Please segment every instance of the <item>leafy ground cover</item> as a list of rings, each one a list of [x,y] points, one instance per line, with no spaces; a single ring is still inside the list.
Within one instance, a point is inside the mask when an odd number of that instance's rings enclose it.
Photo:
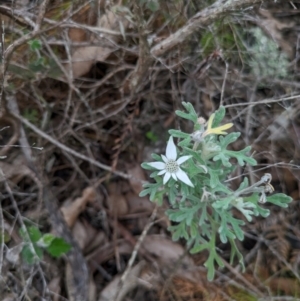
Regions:
[[[299,216],[300,109],[299,94],[299,50],[300,2],[244,0],[220,1],[173,1],[145,0],[125,1],[46,0],[41,2],[5,1],[0,3],[1,31],[1,64],[0,169],[1,189],[0,216],[0,300],[69,300],[73,301],[140,300],[297,300],[300,293],[299,276],[300,249]],[[179,234],[173,242],[171,231],[179,227],[176,198],[160,198],[161,207],[150,201],[148,195],[139,196],[146,181],[151,181],[150,173],[141,167],[141,162],[153,162],[152,153],[165,154],[171,128],[173,134],[190,133],[193,126],[190,121],[177,118],[176,112],[185,110],[183,104],[191,103],[202,125],[221,107],[227,110],[222,124],[233,124],[225,131],[242,133],[229,147],[233,154],[250,146],[246,164],[224,158],[232,170],[221,182],[235,192],[246,180],[251,186],[268,174],[266,198],[284,194],[294,199],[286,209],[268,203],[260,205],[271,213],[267,219],[245,214],[233,208],[230,214],[246,223],[238,231],[243,239],[235,243],[244,259],[245,272],[241,268],[238,257],[230,264],[231,247],[228,241],[216,236],[214,253],[223,267],[215,266],[214,280],[208,281],[205,263],[209,257],[209,250],[191,254],[191,247]],[[229,235],[232,229],[228,228],[225,232]]]

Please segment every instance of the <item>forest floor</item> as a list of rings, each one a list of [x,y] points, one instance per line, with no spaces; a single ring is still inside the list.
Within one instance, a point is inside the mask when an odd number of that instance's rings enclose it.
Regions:
[[[64,1],[56,0],[29,7],[17,2],[0,4],[0,16],[2,20],[2,82],[0,128],[0,177],[1,181],[0,224],[0,299],[4,301],[21,300],[119,301],[240,300],[300,300],[300,208],[299,204],[300,156],[300,1],[279,1],[235,0],[223,14],[218,8],[226,5],[220,1],[177,1],[118,1]],[[191,124],[179,121],[174,111],[183,109],[182,102],[191,102],[197,113],[206,120],[222,104],[226,109],[225,123],[233,122],[233,130],[242,133],[232,147],[235,151],[251,145],[251,154],[258,162],[258,166],[237,166],[233,173],[232,189],[246,176],[252,184],[265,173],[271,173],[274,192],[283,192],[294,199],[287,209],[266,205],[271,212],[269,218],[256,218],[244,226],[245,239],[237,245],[244,257],[245,271],[235,262],[229,265],[230,246],[218,241],[217,249],[226,267],[217,270],[214,281],[209,282],[204,264],[209,253],[189,254],[185,240],[172,241],[168,228],[171,224],[164,212],[170,206],[166,200],[162,206],[157,206],[146,197],[139,197],[143,182],[150,180],[149,173],[142,169],[141,163],[151,161],[151,153],[164,154],[170,129],[191,130]],[[63,239],[59,248],[71,246],[70,251],[58,259],[54,249],[52,256],[34,244],[47,232]],[[32,257],[32,247],[37,255],[38,259]]]

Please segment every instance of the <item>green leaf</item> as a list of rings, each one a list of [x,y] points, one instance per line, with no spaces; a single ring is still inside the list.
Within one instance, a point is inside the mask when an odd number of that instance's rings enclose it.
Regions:
[[[194,206],[197,206],[199,209],[200,203],[199,205],[200,200],[199,198],[193,195],[187,195],[186,199],[187,198],[190,202],[191,200],[191,204]]]
[[[190,114],[177,110],[175,111],[176,115],[177,115],[182,118],[187,119],[193,121],[194,121],[194,119]]]
[[[245,222],[241,220],[237,219],[235,219],[230,212],[227,216],[227,222],[231,224],[235,234],[240,241],[242,241],[244,238],[244,233],[240,226],[246,225],[245,224]],[[230,238],[229,239],[230,241]]]
[[[150,193],[150,197],[149,197],[151,201],[154,201],[156,199],[156,195],[157,189],[155,188],[153,189],[152,189]]]
[[[180,116],[179,117],[193,121],[195,125],[197,122],[198,116],[195,110],[194,109],[193,105],[190,103],[188,103],[182,102],[182,104],[188,112],[188,113],[183,112],[178,110],[175,111],[176,115]]]
[[[164,198],[165,192],[166,191],[160,191],[156,193],[153,197],[154,198],[150,198],[150,201],[156,202],[159,205],[157,206],[162,206]],[[152,194],[151,195],[152,197]]]
[[[215,188],[219,182],[219,175],[220,171],[218,170],[209,169],[209,172],[208,170],[210,177],[210,186],[211,188]]]
[[[54,257],[59,257],[64,254],[68,252],[71,248],[71,245],[61,238],[55,237],[50,245],[51,246],[46,247],[47,252]]]
[[[146,134],[146,138],[152,142],[156,142],[158,140],[158,136],[151,131],[148,131]]]
[[[193,218],[195,214],[199,209],[199,206],[193,206],[195,207],[185,208],[178,208],[180,209],[175,211],[173,210],[167,210],[166,213],[168,216],[170,220],[177,222],[185,221],[185,223],[189,226],[191,225]]]
[[[207,210],[207,206],[205,203],[202,208],[201,213],[198,224],[202,227],[208,219]]]
[[[208,171],[210,175],[210,178],[208,186],[211,188],[211,193],[222,192],[229,194],[231,193],[231,190],[225,185],[220,182],[219,178],[221,170],[213,170],[211,167]],[[206,184],[206,181],[204,181],[204,184]]]
[[[208,269],[207,279],[210,281],[214,280],[215,270],[214,264],[215,260],[220,267],[224,267],[224,264],[222,260],[218,254],[214,251],[211,250],[209,256],[209,257],[205,263],[204,262],[204,266]]]
[[[157,12],[155,11],[159,10],[160,6],[157,0],[149,0],[151,1],[147,1],[147,5],[146,5],[148,9],[149,9],[153,12]]]
[[[218,127],[222,121],[225,115],[225,111],[226,111],[224,106],[222,106],[216,111],[215,112],[215,116],[212,124],[212,128]]]
[[[224,137],[220,135],[220,143],[221,149],[220,153],[216,155],[213,159],[214,161],[221,160],[223,165],[229,168],[232,164],[228,161],[232,158],[236,158],[240,166],[246,165],[244,164],[247,163],[252,166],[258,165],[255,159],[251,157],[247,154],[251,149],[251,147],[249,146],[239,151],[231,151],[226,149],[229,144],[237,140],[237,139],[240,135],[240,133],[238,133],[234,132],[229,134]]]
[[[139,194],[140,197],[143,197],[151,193],[151,189],[149,188],[142,190]]]
[[[142,197],[143,197],[149,194],[151,196],[149,197],[151,201],[160,200],[162,200],[164,193],[165,195],[165,190],[160,191],[158,192],[161,186],[161,183],[147,183],[142,186],[145,188],[144,190],[140,192],[139,196]]]
[[[32,39],[34,40],[30,40],[28,43],[30,47],[30,48],[32,51],[41,50],[42,46],[42,45],[41,41],[37,39]]]
[[[158,192],[158,188],[161,186],[158,182],[158,184],[146,184],[148,185],[152,185],[152,187],[151,188],[147,188],[142,191],[139,195],[141,197],[143,197],[147,195],[147,194],[151,195],[149,197],[150,201],[155,202],[153,201],[157,202],[157,204],[161,206],[162,205],[163,197],[165,193],[165,190],[159,191]]]
[[[191,137],[190,136],[182,140],[178,143],[178,146],[183,147],[187,147],[189,146],[191,141]]]
[[[169,194],[169,200],[171,205],[175,205],[176,203],[176,199],[178,192],[175,186],[176,185],[174,185],[170,187]]]
[[[245,270],[245,267],[243,259],[243,256],[238,249],[234,240],[233,239],[229,239],[229,241],[231,245],[231,251],[230,260],[230,264],[233,264],[234,258],[237,257],[242,268],[242,272],[246,271]]]
[[[189,192],[191,188],[191,187],[186,184],[182,182],[179,182],[181,187],[181,191],[182,195],[186,197],[187,196],[190,194]]]
[[[202,158],[199,152],[197,151],[195,151],[187,147],[185,147],[183,148],[185,153],[183,154],[186,155],[190,155],[198,162],[200,166],[202,165],[206,165],[206,163]],[[189,160],[188,162],[190,162]]]
[[[158,170],[153,167],[147,164],[147,162],[143,162],[141,165],[142,168],[146,170]]]
[[[174,137],[179,138],[183,138],[185,139],[190,137],[190,135],[181,131],[172,129],[168,131],[169,134]]]
[[[288,206],[287,204],[291,202],[293,199],[290,197],[282,193],[278,193],[267,197],[267,201],[278,206],[285,208],[289,207]]]
[[[239,187],[236,191],[237,192],[238,192],[248,187],[249,185],[249,181],[247,177],[245,177],[243,181],[241,183]]]
[[[28,264],[33,264],[37,262],[42,258],[43,254],[43,250],[39,247],[35,245],[33,245],[35,253],[35,255],[31,248],[27,243],[23,248],[21,254],[22,257],[24,261]]]
[[[218,209],[227,210],[232,201],[236,198],[235,195],[230,195],[224,198],[221,198],[216,201],[212,204],[213,208]]]
[[[239,165],[242,166],[246,164],[244,163],[247,163],[252,166],[253,166],[257,165],[257,161],[253,158],[246,154],[251,151],[251,147],[249,146],[244,149],[239,151],[228,151],[227,149],[226,153],[237,159]]]
[[[41,237],[37,243],[37,245],[44,248],[50,246],[52,242],[55,238],[56,237],[52,234],[48,233],[46,234],[45,234]]]
[[[31,242],[37,242],[42,236],[41,232],[40,231],[37,227],[33,226],[31,226],[27,228],[27,233],[28,231],[29,238]],[[22,228],[21,228],[19,232],[20,232],[20,236],[24,239],[25,242],[28,242],[28,238],[26,234],[26,230]]]
[[[259,206],[257,206],[256,209],[258,213],[257,215],[259,215],[265,218],[269,216],[270,214],[270,210],[268,209],[263,208]]]
[[[210,247],[209,243],[198,243],[196,244],[195,244],[193,248],[190,251],[191,254],[195,254],[199,253],[204,250],[207,249],[209,250],[209,246]]]
[[[230,144],[234,142],[240,137],[241,133],[239,132],[232,132],[225,136],[221,136],[219,137],[220,143],[220,147],[221,145],[222,149],[226,149],[226,147]]]
[[[227,224],[226,221],[222,220],[221,224],[218,230],[221,242],[223,243],[227,243],[228,239],[235,239],[236,237],[234,233],[230,230],[229,229]]]
[[[240,226],[245,225],[244,221],[237,219],[235,219],[232,215],[231,211],[217,210],[216,210],[219,215],[221,219],[220,227],[219,227],[218,231],[220,236],[220,240],[224,243],[231,239],[235,239],[236,237],[240,240],[244,240],[244,234]]]
[[[220,240],[224,243],[231,239],[235,239],[236,237],[241,240],[245,239],[244,238],[244,235],[243,230],[239,227],[245,224],[244,221],[236,219],[232,216],[230,211],[220,210],[216,210],[221,219],[221,222],[218,231],[220,236]]]
[[[188,232],[187,234],[185,222],[182,222],[177,225],[172,226],[168,227],[168,229],[171,233],[172,231],[172,240],[176,241],[180,239],[181,238],[183,238],[187,240],[189,239]]]
[[[259,206],[258,201],[259,203],[259,197],[260,199],[259,193],[254,193],[250,196],[244,197],[243,198],[245,202],[250,202],[256,205],[255,210],[254,209],[256,217],[257,216],[259,215],[263,217],[268,217],[270,214],[270,210],[268,209],[263,208]]]
[[[154,153],[150,155],[152,156],[152,158],[156,161],[163,162],[161,156]]]
[[[192,221],[190,228],[190,237],[192,238],[196,238],[197,236],[198,234],[199,236],[199,229],[197,223],[194,221]]]

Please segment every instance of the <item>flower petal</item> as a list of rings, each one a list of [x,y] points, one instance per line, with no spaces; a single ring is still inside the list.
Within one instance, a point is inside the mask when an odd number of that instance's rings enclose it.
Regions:
[[[207,130],[210,130],[212,126],[213,121],[215,116],[215,113],[214,113],[210,115],[207,126]]]
[[[183,156],[177,159],[177,161],[176,161],[178,165],[179,165],[188,160],[188,159],[192,157],[193,156],[188,155],[190,156]]]
[[[228,123],[219,127],[220,130],[226,130],[232,127],[233,125],[233,123]]]
[[[175,173],[171,173],[172,178],[176,181],[177,181],[177,177]]]
[[[208,123],[207,130],[203,133],[203,137],[204,137],[210,134],[222,135],[226,135],[228,133],[224,131],[234,126],[233,125],[233,123],[228,123],[224,125],[215,128],[211,128],[212,122],[210,124],[210,122],[212,115],[211,116]]]
[[[177,152],[176,147],[173,141],[173,137],[171,136],[170,136],[167,146],[166,151],[166,156],[168,160],[173,159],[171,160],[176,160],[177,156]]]
[[[168,161],[168,160],[166,156],[162,154],[161,156],[164,162],[167,163]]]
[[[232,127],[233,125],[233,123],[229,123],[215,128],[210,129],[209,133],[210,133],[213,134],[211,133],[222,135],[224,135],[228,133],[224,131]]]
[[[159,173],[158,171],[158,175],[162,175],[166,173],[166,172],[165,168],[163,171],[162,169]]]
[[[147,162],[148,165],[156,169],[161,170],[165,169],[165,163],[161,162]]]
[[[176,176],[177,176],[179,180],[188,185],[192,187],[194,187],[194,186],[185,172],[179,168],[180,169],[176,172]]]
[[[172,175],[168,172],[167,171],[163,179],[163,184],[166,184],[170,178],[171,176]]]

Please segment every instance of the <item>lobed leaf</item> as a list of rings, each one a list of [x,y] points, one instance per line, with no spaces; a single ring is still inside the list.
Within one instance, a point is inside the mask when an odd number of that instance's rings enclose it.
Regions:
[[[224,118],[225,117],[225,113],[226,111],[224,106],[222,106],[216,111],[214,112],[215,116],[212,124],[212,128],[218,127]]]
[[[291,202],[293,199],[290,197],[282,193],[278,193],[267,197],[267,201],[271,203],[281,207],[283,208],[287,208],[288,206],[287,204]]]

